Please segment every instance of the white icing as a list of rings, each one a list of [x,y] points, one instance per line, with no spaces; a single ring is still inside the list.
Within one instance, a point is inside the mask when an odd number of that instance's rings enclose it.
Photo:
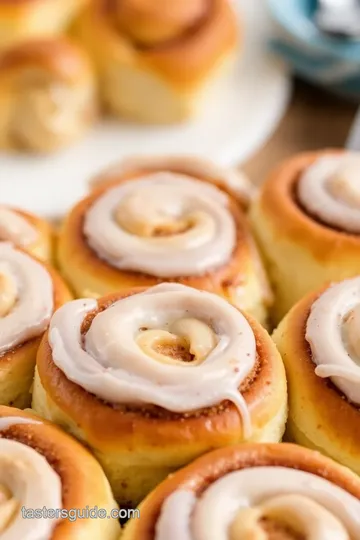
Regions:
[[[95,316],[84,340],[81,335],[81,325],[87,313],[97,308],[97,301],[88,299],[70,302],[60,308],[51,319],[49,338],[54,363],[63,371],[67,378],[100,398],[112,403],[155,404],[173,412],[181,413],[215,405],[226,399],[231,400],[237,406],[242,417],[245,437],[251,434],[250,415],[243,397],[238,389],[255,364],[256,356],[256,344],[253,331],[243,315],[234,307],[216,295],[176,284],[161,284],[141,293],[122,299]],[[141,328],[166,330],[179,320],[183,319],[184,315],[201,321],[213,329],[216,335],[216,345],[201,363],[165,363],[156,361],[140,348],[136,340]]]
[[[319,158],[304,172],[298,183],[298,198],[307,211],[320,219],[328,225],[353,233],[360,233],[360,154],[345,153],[337,155],[330,155]]]
[[[360,326],[355,319],[355,326],[349,327],[349,316],[360,304],[360,277],[344,281],[329,288],[316,300],[312,306],[306,329],[306,339],[311,347],[313,361],[317,366],[314,372],[321,377],[330,377],[336,386],[354,403],[360,404],[360,358],[350,346],[349,341],[353,341],[360,330]]]
[[[161,513],[156,526],[155,540],[222,540],[227,540],[247,538],[265,538],[259,530],[259,521],[262,517],[284,519],[286,525],[295,526],[309,540],[358,540],[360,536],[360,501],[344,490],[325,479],[304,471],[281,467],[266,466],[249,468],[227,474],[210,485],[198,499],[192,491],[180,489],[172,493],[163,504]],[[245,536],[245,518],[250,513],[245,510],[252,510],[256,512],[252,529],[246,531],[249,536]],[[231,532],[237,519],[239,528],[243,534],[236,535]]]
[[[13,499],[19,504],[12,520],[3,527],[4,512],[3,507],[7,504],[0,499],[0,540],[52,540],[53,532],[57,519],[25,519],[21,509],[31,510],[47,508],[56,510],[62,508],[62,488],[60,478],[43,456],[30,447],[17,441],[0,438],[0,484],[9,490]],[[41,424],[37,420],[18,417],[2,417],[0,421],[0,430],[15,424]]]
[[[100,257],[118,269],[142,272],[161,277],[169,277],[200,275],[215,269],[228,262],[236,245],[236,225],[227,204],[229,200],[226,194],[214,186],[186,176],[169,173],[155,173],[146,177],[130,180],[108,190],[99,197],[87,213],[84,222],[84,233],[90,246]],[[153,224],[164,221],[173,222],[181,220],[189,220],[192,224],[186,231],[166,236],[141,236],[130,232],[120,225],[115,218],[116,211],[122,203],[130,221],[137,222],[141,219],[144,223]]]
[[[37,231],[34,226],[30,224],[28,220],[15,211],[9,208],[0,206],[0,239],[11,242],[22,247],[26,247],[36,242],[38,235]]]
[[[0,275],[10,283],[10,290],[14,289],[16,300],[9,312],[0,318],[0,353],[4,353],[31,338],[38,336],[46,329],[53,311],[53,287],[52,280],[48,272],[42,265],[26,254],[18,250],[8,243],[0,243]],[[2,296],[5,292],[0,290],[0,301],[2,301]]]

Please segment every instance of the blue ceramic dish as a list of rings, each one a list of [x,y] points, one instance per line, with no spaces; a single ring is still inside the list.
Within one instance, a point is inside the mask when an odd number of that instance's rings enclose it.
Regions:
[[[318,30],[313,22],[313,15],[316,5],[315,0],[267,0],[276,28],[275,36],[271,43],[271,47],[286,60],[296,74],[307,80],[344,96],[360,101],[360,41],[352,41],[340,40],[324,35]]]

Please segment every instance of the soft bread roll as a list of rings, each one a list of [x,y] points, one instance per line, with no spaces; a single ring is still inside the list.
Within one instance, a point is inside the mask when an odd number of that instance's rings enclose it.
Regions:
[[[126,526],[122,540],[193,540],[211,539],[238,540],[327,540],[331,538],[338,540],[354,540],[360,538],[360,479],[345,468],[318,453],[290,444],[247,444],[218,450],[210,453],[170,477],[154,490],[139,507],[141,519],[131,519]]]
[[[70,23],[73,18],[87,2],[86,0],[0,0],[0,50],[35,37],[47,37],[59,33]]]
[[[134,505],[170,473],[211,449],[245,441],[279,441],[283,434],[287,412],[286,381],[282,361],[267,332],[250,316],[245,316],[219,296],[177,284],[164,283],[146,290],[114,294],[99,300],[82,299],[71,302],[59,309],[52,319],[50,329],[43,340],[38,353],[32,407],[38,414],[62,426],[90,447],[106,472],[120,505]]]
[[[250,185],[241,173],[221,168],[198,158],[172,157],[144,157],[126,161],[98,176],[93,182],[93,192],[74,207],[66,218],[59,236],[58,261],[62,272],[79,297],[96,297],[134,287],[152,286],[162,281],[176,281],[193,287],[218,293],[265,323],[272,298],[266,276],[244,214],[240,208],[248,205],[253,193]]]
[[[0,406],[0,488],[1,492],[0,513],[0,539],[9,540],[112,540],[118,540],[120,529],[118,521],[115,516],[118,512],[109,484],[100,466],[90,453],[76,441],[56,427],[31,414],[12,408]],[[94,518],[94,507],[106,514],[106,519]]]
[[[299,302],[283,320],[274,334],[274,339],[282,355],[286,368],[289,387],[289,415],[288,430],[290,438],[303,445],[317,449],[347,466],[360,475],[360,405],[359,328],[360,289],[360,277],[355,277],[309,295]]]
[[[273,172],[262,187],[250,213],[253,229],[268,264],[268,271],[276,292],[275,309],[275,318],[277,323],[292,306],[306,294],[330,281],[335,281],[355,276],[360,273],[360,198],[359,194],[360,160],[359,155],[337,150],[327,150],[301,154],[286,161]]]
[[[29,406],[31,400],[30,391],[33,382],[36,354],[41,338],[47,327],[54,311],[67,301],[71,299],[71,295],[67,287],[55,270],[48,265],[42,263],[25,252],[7,243],[1,242],[0,247],[0,395],[0,404],[11,405],[21,408]]]
[[[26,211],[4,205],[0,205],[0,241],[8,241],[13,243],[27,251],[32,255],[44,261],[50,262],[53,256],[53,252],[54,232],[50,224],[46,221],[38,216]]]
[[[94,80],[91,66],[85,53],[78,46],[64,38],[51,38],[26,42],[8,50],[0,56],[0,149],[18,149],[37,152],[46,152],[53,151],[68,145],[83,135],[92,123],[96,107]]]
[[[132,0],[95,0],[83,11],[77,26],[77,33],[93,57],[98,67],[103,98],[108,109],[117,116],[123,116],[150,123],[169,123],[184,120],[193,114],[199,104],[204,101],[204,90],[235,50],[237,43],[237,20],[227,0]]]

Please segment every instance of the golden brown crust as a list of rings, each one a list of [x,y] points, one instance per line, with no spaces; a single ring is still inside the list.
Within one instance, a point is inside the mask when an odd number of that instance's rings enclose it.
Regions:
[[[319,453],[310,451],[299,446],[284,443],[282,444],[247,444],[229,447],[212,452],[202,457],[170,477],[156,488],[145,500],[141,505],[141,519],[133,520],[131,524],[131,532],[125,529],[124,540],[131,540],[139,538],[143,540],[153,540],[155,528],[162,506],[166,498],[177,489],[184,489],[194,491],[199,496],[208,485],[224,475],[233,471],[256,466],[278,466],[299,469],[324,478],[342,488],[360,500],[360,482],[357,476]]]
[[[109,189],[130,179],[136,178],[150,172],[143,169],[108,182],[94,189],[89,196],[77,204],[66,218],[60,238],[60,250],[63,254],[60,262],[64,272],[66,273],[65,261],[71,260],[73,265],[86,269],[86,273],[95,276],[100,276],[107,285],[107,292],[132,287],[148,287],[161,282],[174,281],[196,288],[212,291],[222,294],[224,288],[241,286],[245,282],[250,260],[253,254],[253,248],[251,236],[245,215],[239,210],[237,203],[230,198],[229,207],[235,221],[237,232],[237,243],[231,258],[226,265],[200,276],[170,278],[166,279],[131,271],[121,271],[111,266],[99,258],[95,252],[89,247],[83,233],[83,224],[86,213],[98,198]],[[218,184],[214,178],[213,183],[225,191],[223,186]],[[209,179],[197,178],[207,183]],[[264,291],[265,297],[269,291]]]
[[[337,149],[324,150],[299,154],[282,163],[269,177],[262,188],[260,200],[261,209],[276,229],[279,238],[289,238],[310,252],[315,259],[324,264],[328,261],[345,255],[358,257],[360,248],[360,236],[341,231],[323,224],[313,217],[306,213],[296,200],[296,185],[302,173],[320,157],[335,153],[339,154],[344,151]]]
[[[55,38],[41,38],[21,43],[14,47],[4,52],[0,57],[0,73],[7,74],[20,69],[29,68],[43,69],[51,73],[58,78],[69,82],[76,81],[84,77],[88,78],[92,78],[92,70],[88,58],[81,48],[74,43],[65,38],[57,37]]]
[[[291,423],[302,438],[301,442],[315,447],[353,469],[354,465],[350,460],[357,462],[357,472],[360,472],[360,411],[358,407],[349,402],[343,394],[330,380],[316,375],[310,347],[305,338],[306,326],[312,305],[326,288],[310,294],[297,304],[284,319],[274,334],[274,339],[282,355],[287,373],[289,389],[289,415]]]
[[[46,333],[38,351],[37,366],[42,385],[53,402],[80,426],[90,444],[104,449],[110,449],[129,444],[145,447],[168,445],[186,441],[211,441],[216,439],[217,444],[225,444],[236,433],[242,433],[241,419],[235,405],[225,402],[215,407],[186,414],[175,414],[157,407],[148,406],[141,408],[126,406],[115,406],[104,402],[69,380],[53,362],[51,349]],[[286,391],[282,365],[267,333],[252,319],[248,317],[256,338],[258,358],[256,367],[242,387],[242,392],[250,411],[255,431],[260,430],[279,411]],[[113,294],[98,301],[101,310],[117,300],[138,291],[131,291],[126,294]]]
[[[116,506],[111,501],[111,493],[100,466],[87,450],[72,438],[55,426],[41,419],[41,424],[16,424],[1,430],[1,437],[20,442],[32,448],[45,457],[48,462],[61,478],[63,501],[63,508],[69,510],[79,508],[94,507],[96,503],[109,508]],[[57,525],[50,540],[74,540],[83,536],[94,540],[92,520],[85,520],[81,519],[74,522],[63,520]],[[33,414],[4,406],[0,406],[0,418],[6,417],[27,418],[39,421],[39,417]],[[114,539],[115,535],[107,536],[104,532],[104,538]]]
[[[96,0],[89,8],[87,15],[89,25],[97,30],[99,41],[105,48],[109,47],[117,56],[125,61],[135,56],[140,65],[151,69],[169,81],[173,86],[183,88],[195,85],[205,77],[208,71],[212,68],[217,57],[221,57],[225,53],[235,47],[238,37],[238,31],[237,22],[228,0],[209,0],[208,15],[201,19],[201,24],[197,24],[191,31],[181,34],[178,38],[154,47],[138,48],[126,35],[121,33],[114,23],[114,15],[113,11],[116,7],[116,0]]]

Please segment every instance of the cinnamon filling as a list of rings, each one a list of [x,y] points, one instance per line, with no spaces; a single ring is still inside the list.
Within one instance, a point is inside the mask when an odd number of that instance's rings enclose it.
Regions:
[[[290,527],[273,519],[265,517],[260,520],[259,524],[264,532],[266,537],[259,539],[260,540],[306,540],[306,537],[302,534],[296,531]],[[254,540],[259,540],[256,538],[254,538]]]
[[[104,401],[97,397],[101,401],[105,403],[110,407],[116,410],[120,413],[138,413],[149,418],[175,421],[181,418],[190,418],[209,417],[224,413],[230,409],[231,405],[231,401],[225,400],[217,405],[184,413],[175,413],[156,405],[148,404],[140,406],[136,404],[117,404]],[[253,370],[249,374],[240,386],[239,390],[245,396],[252,386],[257,383],[262,371],[264,367],[264,358],[261,349],[261,342],[257,340],[256,344],[258,352]],[[188,345],[182,348],[178,345],[174,348],[170,346],[159,345],[159,349],[155,351],[183,362],[194,362],[194,355],[189,352]],[[110,299],[106,302],[103,302],[97,309],[90,312],[85,316],[81,327],[82,341],[84,344],[86,335],[96,315],[106,310],[114,303],[114,299]],[[138,331],[141,333],[150,329],[147,327],[141,327]],[[130,295],[124,294],[124,298]]]
[[[168,344],[160,344],[155,346],[154,349],[157,353],[168,357],[174,360],[177,360],[185,363],[189,363],[195,361],[195,356],[189,352],[189,347],[185,344],[179,344],[174,345]]]

